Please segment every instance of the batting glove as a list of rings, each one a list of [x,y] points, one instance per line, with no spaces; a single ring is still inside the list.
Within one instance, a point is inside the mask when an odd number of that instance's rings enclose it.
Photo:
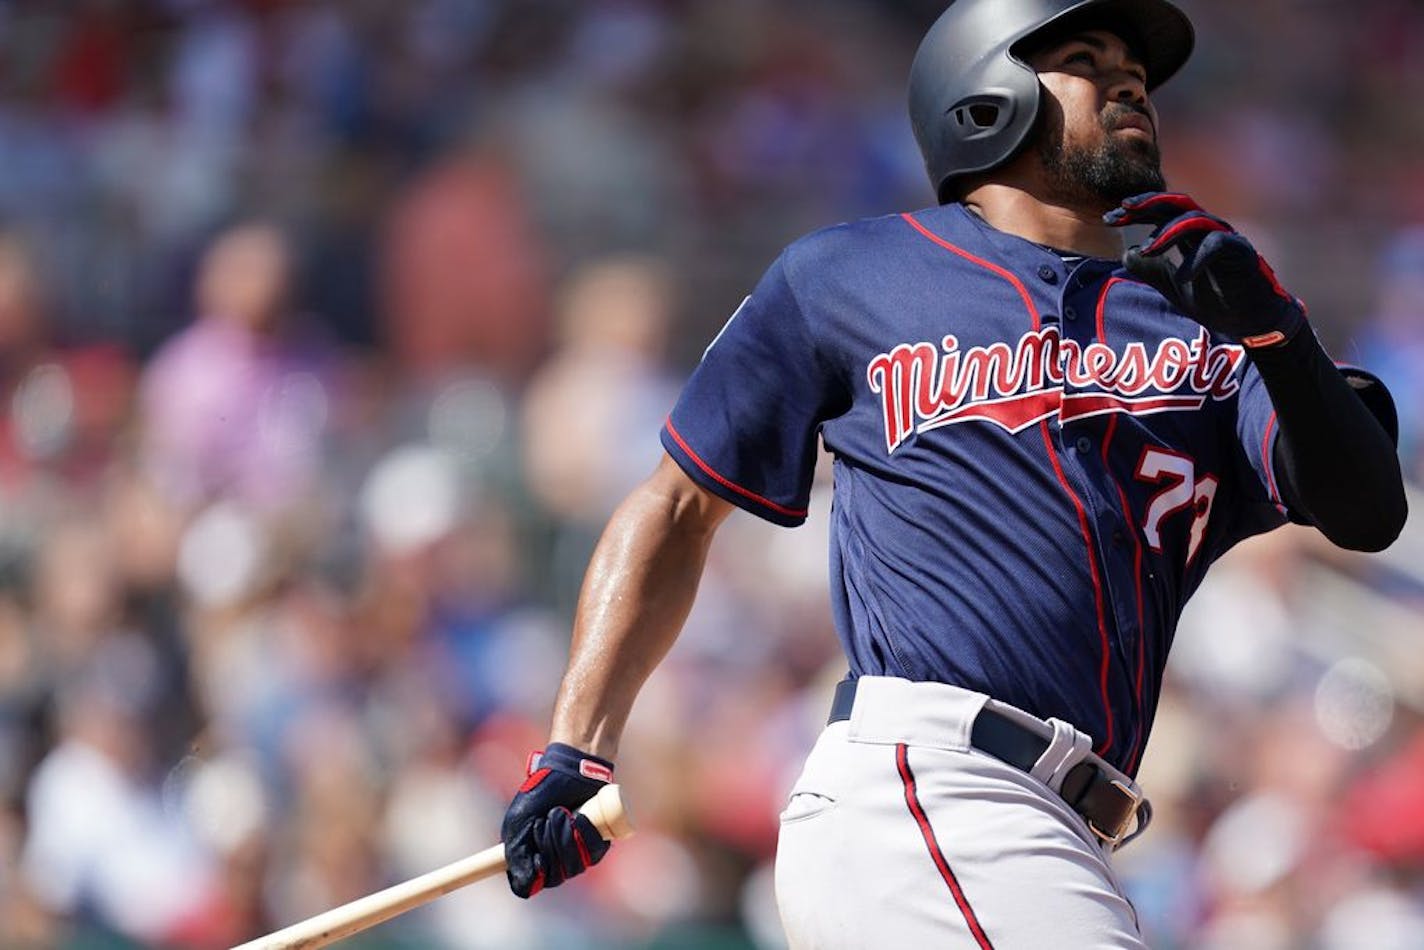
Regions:
[[[1228,223],[1204,211],[1187,195],[1171,193],[1150,193],[1129,198],[1103,218],[1111,226],[1146,224],[1156,226],[1147,244],[1127,248],[1122,264],[1136,278],[1154,287],[1175,307],[1210,330],[1240,342],[1249,349],[1281,346],[1307,325],[1304,304],[1282,288],[1275,274],[1253,246]]]
[[[601,860],[611,845],[600,836],[591,820],[575,811],[612,780],[613,763],[561,743],[552,743],[544,751],[531,754],[526,779],[514,797],[503,819],[501,836],[505,846],[506,872],[512,892],[527,899],[547,887],[555,887]]]

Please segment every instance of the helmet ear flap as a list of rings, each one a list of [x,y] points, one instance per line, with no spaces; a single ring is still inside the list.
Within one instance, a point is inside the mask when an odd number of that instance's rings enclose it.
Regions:
[[[1029,137],[1040,106],[1038,78],[1021,66],[1006,62],[998,80],[1021,81],[1018,91],[997,83],[979,92],[961,98],[945,111],[939,126],[939,154],[975,157],[974,165],[964,168],[942,168],[940,174],[932,176],[940,204],[959,200],[958,188],[962,185],[965,175],[1001,165],[1017,154]]]
[[[964,142],[995,136],[1003,132],[1013,121],[1016,110],[1015,98],[1009,90],[991,89],[986,92],[966,97],[957,102],[947,110],[946,117],[953,134]]]

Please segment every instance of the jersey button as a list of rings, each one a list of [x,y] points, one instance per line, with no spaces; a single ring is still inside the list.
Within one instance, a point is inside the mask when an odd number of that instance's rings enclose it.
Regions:
[[[1064,310],[1064,316],[1066,320],[1073,321],[1077,319],[1077,313],[1074,307],[1066,307]]]
[[[1077,451],[1081,454],[1086,454],[1092,451],[1092,442],[1088,437],[1084,436],[1078,438],[1075,444]]]
[[[1112,531],[1111,538],[1111,542],[1114,547],[1121,547],[1125,542],[1125,535],[1123,531],[1119,529]]]
[[[1056,284],[1058,279],[1057,272],[1050,266],[1045,264],[1040,266],[1037,272],[1040,279],[1050,284]]]

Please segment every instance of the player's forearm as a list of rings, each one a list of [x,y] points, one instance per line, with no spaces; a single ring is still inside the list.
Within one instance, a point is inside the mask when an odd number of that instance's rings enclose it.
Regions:
[[[1277,411],[1281,435],[1274,456],[1280,485],[1285,497],[1337,545],[1356,550],[1381,550],[1393,541],[1402,529],[1407,511],[1399,462],[1391,439],[1307,330],[1278,350],[1258,351],[1252,355]]]
[[[656,474],[626,499],[609,522],[589,564],[576,613],[570,661],[556,703],[551,738],[610,760],[615,756],[620,735],[640,687],[673,644],[691,608],[713,533],[732,507],[695,487],[668,459]]]

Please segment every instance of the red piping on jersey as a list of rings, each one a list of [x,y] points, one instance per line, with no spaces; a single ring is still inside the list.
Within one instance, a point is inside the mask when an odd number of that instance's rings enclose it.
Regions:
[[[1086,549],[1091,578],[1093,582],[1098,623],[1102,641],[1103,655],[1100,678],[1107,730],[1107,737],[1097,751],[1101,756],[1111,745],[1114,729],[1112,710],[1109,702],[1107,680],[1110,661],[1110,646],[1107,633],[1103,590],[1085,509],[1066,479],[1052,442],[1047,420],[1043,420],[1039,425],[1049,457],[1059,481],[1076,510]],[[965,251],[926,228],[909,213],[904,213],[900,216],[920,234],[941,247],[1002,277],[1016,289],[1024,302],[1033,330],[1038,331],[1042,326],[1031,296],[1022,281],[1010,271]]]
[[[1103,344],[1107,345],[1105,326],[1105,309],[1108,293],[1115,284],[1128,282],[1123,278],[1113,276],[1104,284],[1099,297],[1096,314],[1096,330],[1098,341]]]
[[[1261,456],[1265,473],[1267,477],[1267,485],[1270,499],[1284,511],[1284,505],[1278,490],[1274,474],[1273,455],[1270,449],[1271,445],[1271,435],[1277,422],[1277,413],[1273,411],[1268,420],[1263,437],[1261,451]]]
[[[1145,615],[1143,585],[1143,545],[1134,520],[1126,493],[1121,483],[1108,467],[1109,474],[1117,491],[1128,531],[1134,542],[1134,574],[1137,611],[1137,665],[1135,681],[1135,697],[1138,714],[1134,741],[1125,770],[1130,775],[1134,773],[1139,755],[1142,749],[1146,718],[1144,698],[1145,646]],[[1105,467],[1108,463],[1108,451],[1119,417],[1114,416],[1109,419],[1108,431],[1104,441],[1102,454]]]
[[[1069,484],[1053,446],[1047,423],[1040,424],[1042,434],[1055,474],[1075,508],[1085,545],[1090,573],[1094,589],[1094,598],[1102,649],[1102,660],[1100,668],[1100,685],[1106,723],[1106,737],[1094,751],[1103,756],[1112,745],[1114,734],[1114,719],[1109,701],[1108,682],[1111,649],[1106,620],[1103,588],[1086,511],[1080,499]]]
[[[1114,436],[1118,420],[1118,416],[1114,415],[1109,417],[1101,452],[1101,456],[1105,466],[1108,464],[1108,459],[1111,442]]]
[[[798,510],[782,506],[735,483],[718,473],[693,450],[678,433],[669,417],[665,423],[665,427],[675,442],[706,475],[724,487],[777,513],[794,518],[805,518],[808,514],[808,510]]]
[[[1040,322],[1037,311],[1033,304],[1032,298],[1024,284],[1016,275],[997,265],[976,256],[955,245],[929,230],[919,222],[909,213],[902,213],[902,218],[921,234],[936,244],[998,275],[1015,287],[1022,299],[1030,316],[1032,329],[1036,331],[1040,329]]]
[[[992,950],[992,945],[968,902],[939,845],[933,829],[918,799],[914,777],[908,762],[908,746],[902,743],[896,746],[897,767],[905,790],[905,800],[911,814],[916,820],[934,863],[949,889],[974,938],[981,950]]]
[[[1134,575],[1137,612],[1137,667],[1134,688],[1138,720],[1136,724],[1134,744],[1128,760],[1128,775],[1133,773],[1136,759],[1141,749],[1146,719],[1144,699],[1145,642],[1143,582],[1143,551],[1142,542],[1135,525],[1128,499],[1122,484],[1113,473],[1108,460],[1110,446],[1116,431],[1118,415],[1110,416],[1102,448],[1102,457],[1105,468],[1117,491],[1125,520],[1134,544]],[[1117,283],[1127,282],[1117,277],[1108,280],[1101,291],[1097,308],[1097,337],[1099,344],[1108,345],[1106,333],[1106,304],[1109,291]]]

